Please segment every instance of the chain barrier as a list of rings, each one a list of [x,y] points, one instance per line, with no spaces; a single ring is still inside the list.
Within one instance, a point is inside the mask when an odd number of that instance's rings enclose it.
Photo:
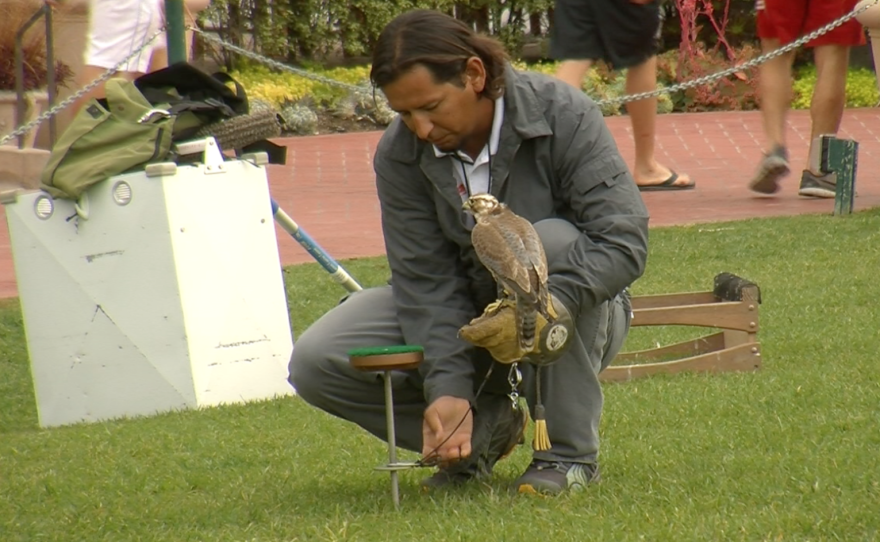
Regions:
[[[719,72],[651,91],[621,96],[597,101],[598,106],[615,105],[622,105],[627,103],[682,91],[690,88],[709,84],[739,72],[753,68],[776,57],[783,55],[844,24],[878,3],[880,0],[874,1],[854,10],[785,46]],[[281,63],[257,53],[229,43],[196,27],[188,28],[209,41],[256,61],[281,70],[290,72],[315,81],[353,91],[372,91],[372,87],[353,85],[332,79]]]
[[[260,54],[230,43],[199,28],[194,26],[186,27],[206,40],[214,43],[224,48],[261,63],[283,71],[287,71],[318,82],[345,89],[353,92],[372,91],[372,87],[367,85],[361,86],[346,83],[323,76],[298,68],[293,67],[272,59]]]
[[[598,106],[618,105],[682,91],[698,86],[706,85],[757,66],[800,47],[810,41],[831,31],[849,21],[868,9],[878,4],[879,0],[875,0],[823,26],[780,48],[719,72],[650,91],[596,101]],[[186,27],[208,41],[253,60],[279,70],[290,72],[315,81],[355,92],[372,92],[372,86],[361,86],[349,84],[301,69],[293,67],[225,41],[195,26]],[[165,29],[161,28],[148,38],[143,45],[101,76],[32,121],[19,127],[10,133],[0,138],[0,146],[20,136],[52,117],[84,95],[116,74],[120,68],[151,44]]]
[[[55,105],[32,121],[17,128],[9,134],[0,138],[0,145],[4,145],[9,141],[23,135],[44,121],[51,118],[99,85],[103,83],[117,73],[119,69],[149,46],[165,29],[161,28],[150,36],[140,48],[134,51],[108,71],[85,86],[77,92],[64,100]]]
[[[627,95],[615,98],[598,101],[597,105],[621,105],[629,102],[656,97],[664,94],[682,91],[693,87],[705,85],[745,70],[755,67],[776,57],[783,55],[832,30],[844,24],[878,3],[879,0],[875,0],[802,37],[787,45],[775,50],[761,55],[749,61],[739,64],[716,73],[652,91]]]

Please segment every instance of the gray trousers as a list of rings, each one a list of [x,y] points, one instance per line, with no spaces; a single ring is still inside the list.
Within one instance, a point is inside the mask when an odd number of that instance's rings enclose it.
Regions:
[[[289,368],[289,380],[299,396],[312,405],[340,418],[353,422],[379,438],[386,439],[384,391],[381,374],[358,371],[350,366],[347,355],[350,349],[404,344],[390,287],[385,286],[358,291],[324,315],[304,332],[295,345]],[[624,292],[599,306],[582,310],[576,322],[576,332],[569,351],[553,364],[541,369],[542,397],[552,449],[534,453],[535,459],[590,463],[597,461],[599,444],[598,431],[603,403],[598,373],[609,364],[620,349],[629,330],[631,311],[628,294]],[[392,378],[397,443],[402,447],[418,452],[422,450],[422,415],[426,407],[421,374],[415,371],[394,371]],[[544,245],[550,274],[554,273],[554,262],[564,259],[569,246],[580,235],[574,226],[560,219],[548,219],[534,225]],[[535,368],[527,364],[520,364],[523,375],[522,392],[533,410],[535,395]],[[496,365],[493,372],[507,375],[509,367]]]

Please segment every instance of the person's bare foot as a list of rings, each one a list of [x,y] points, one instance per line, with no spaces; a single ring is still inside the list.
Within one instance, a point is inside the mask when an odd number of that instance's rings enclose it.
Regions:
[[[694,188],[695,184],[687,174],[678,173],[667,168],[659,164],[655,164],[654,168],[646,169],[636,169],[634,172],[634,178],[641,191],[660,190],[685,190]]]

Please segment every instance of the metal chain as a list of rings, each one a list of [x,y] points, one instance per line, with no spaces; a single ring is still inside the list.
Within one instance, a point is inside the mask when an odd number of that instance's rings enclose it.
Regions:
[[[4,145],[9,141],[26,133],[37,126],[44,121],[56,115],[62,110],[74,103],[78,99],[110,78],[118,72],[120,68],[145,49],[165,30],[161,28],[145,41],[141,47],[133,52],[105,73],[85,86],[77,92],[54,106],[50,109],[42,114],[32,121],[17,128],[9,134],[0,138],[0,145]]]
[[[842,25],[876,4],[879,0],[874,1],[833,21],[785,46],[745,62],[719,72],[667,87],[647,92],[639,93],[603,100],[596,102],[598,106],[621,104],[656,97],[668,93],[678,92],[697,86],[705,85],[737,73],[757,66],[769,60],[787,53],[824,34]]]
[[[613,105],[622,105],[627,103],[682,91],[697,86],[706,85],[739,72],[752,68],[795,49],[816,38],[842,25],[876,4],[880,1],[876,0],[847,14],[783,47],[722,71],[670,86],[650,91],[596,101],[598,106]],[[322,76],[302,69],[292,67],[259,54],[229,43],[194,26],[190,26],[189,29],[210,41],[253,60],[281,70],[286,71],[323,83],[353,91],[372,91],[371,87],[353,85]]]
[[[880,0],[876,0],[835,20],[785,46],[719,72],[651,91],[597,101],[597,106],[622,105],[627,103],[682,91],[693,87],[706,85],[739,72],[755,67],[776,57],[783,55],[840,26],[877,4]],[[149,37],[143,45],[102,75],[34,120],[17,128],[0,139],[0,146],[20,136],[52,117],[84,95],[116,74],[120,68],[142,51],[165,30],[164,26]],[[210,41],[253,60],[280,70],[287,71],[322,83],[356,92],[373,90],[368,86],[359,86],[346,83],[290,66],[227,42],[194,26],[189,26],[188,29]]]
[[[244,56],[280,70],[287,71],[315,81],[342,88],[355,92],[360,91],[372,91],[372,86],[361,86],[353,85],[336,80],[284,64],[255,52],[250,51],[236,45],[229,43],[194,26],[190,26],[188,29],[208,40],[217,44],[224,48],[231,50]]]

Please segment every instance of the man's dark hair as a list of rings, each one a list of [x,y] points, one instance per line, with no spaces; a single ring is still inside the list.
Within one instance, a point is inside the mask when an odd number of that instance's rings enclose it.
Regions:
[[[504,69],[508,56],[503,46],[492,38],[477,34],[463,22],[440,12],[429,10],[414,10],[398,16],[384,28],[378,39],[373,55],[370,79],[375,86],[382,88],[391,83],[417,65],[424,65],[432,74],[436,83],[450,82],[458,86],[463,86],[462,76],[469,58],[480,57],[486,69],[486,84],[480,95],[493,100],[502,94],[504,85]]]

